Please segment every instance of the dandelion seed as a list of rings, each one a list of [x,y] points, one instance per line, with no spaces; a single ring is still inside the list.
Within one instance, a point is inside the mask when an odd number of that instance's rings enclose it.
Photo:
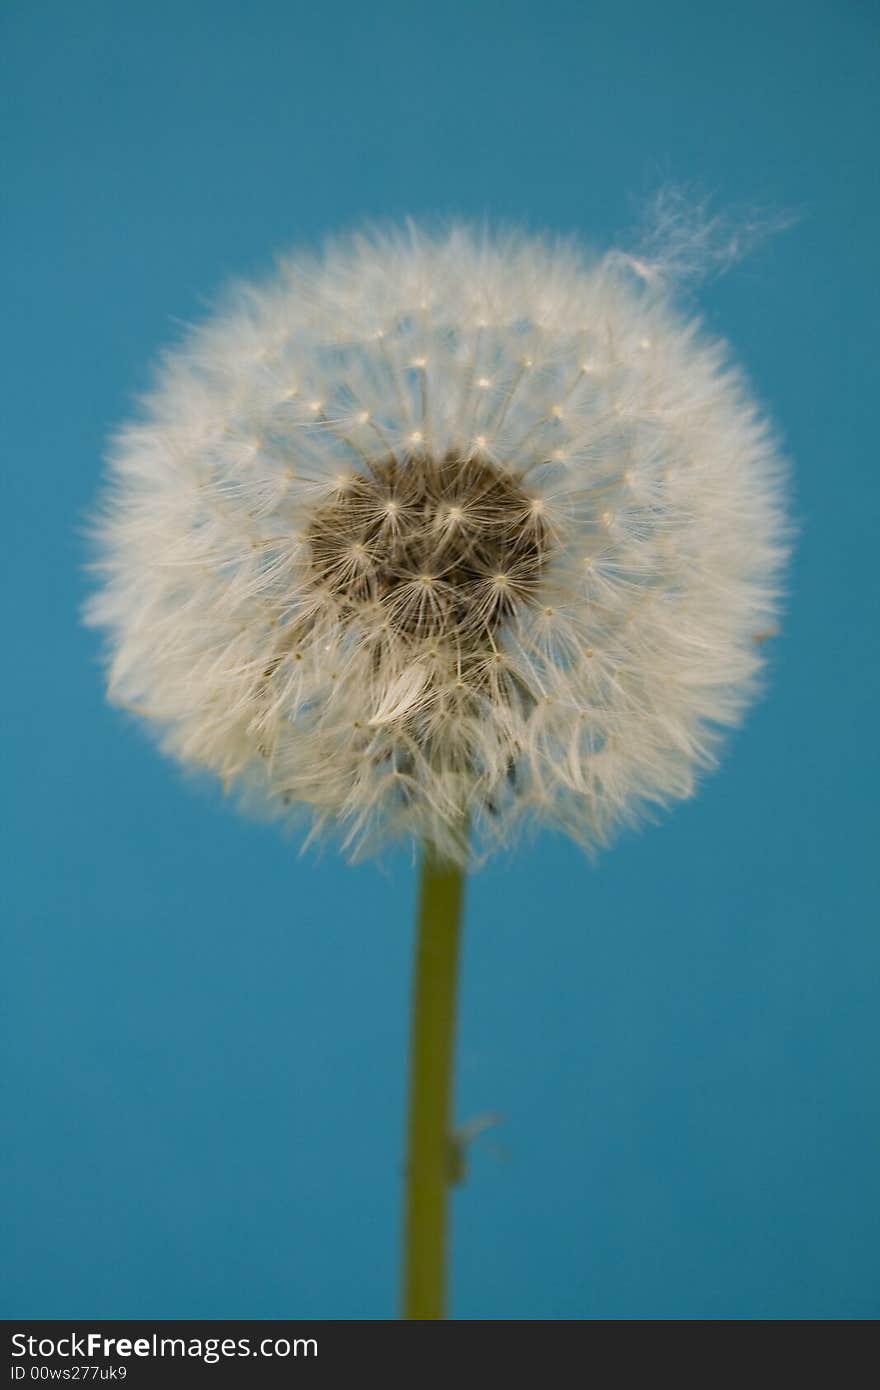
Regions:
[[[306,807],[318,829],[337,826],[353,851],[368,852],[409,834],[459,863],[470,853],[460,827],[469,819],[478,851],[510,842],[530,818],[549,822],[594,848],[646,806],[691,794],[695,772],[711,763],[722,727],[734,723],[754,694],[765,637],[776,630],[778,579],[786,548],[780,465],[771,436],[723,350],[677,314],[656,268],[613,253],[596,261],[525,236],[489,241],[459,226],[435,238],[414,230],[339,244],[316,266],[291,264],[276,278],[245,293],[168,355],[142,418],[119,433],[111,460],[113,479],[99,527],[102,582],[89,613],[107,632],[112,699],[148,717],[170,754],[213,773],[284,816]]]

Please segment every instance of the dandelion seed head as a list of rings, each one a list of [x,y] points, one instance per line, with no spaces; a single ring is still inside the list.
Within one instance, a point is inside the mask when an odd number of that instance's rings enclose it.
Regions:
[[[686,797],[755,693],[767,634],[777,631],[779,579],[786,549],[783,473],[773,439],[722,345],[709,340],[669,302],[668,278],[615,252],[592,260],[574,248],[511,234],[494,238],[458,226],[436,236],[411,227],[337,244],[319,258],[291,260],[266,284],[245,287],[167,356],[140,418],[118,433],[98,531],[101,581],[88,615],[106,631],[110,697],[147,718],[167,751],[285,818],[308,810],[316,831],[335,827],[352,853],[371,852],[402,836],[428,841],[459,863],[470,853],[462,825],[470,821],[476,854],[510,843],[529,822],[551,823],[594,849],[651,805]]]

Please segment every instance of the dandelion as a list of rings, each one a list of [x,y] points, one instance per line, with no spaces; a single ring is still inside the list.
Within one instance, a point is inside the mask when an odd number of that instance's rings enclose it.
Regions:
[[[285,262],[265,285],[238,287],[221,310],[167,356],[139,419],[118,434],[99,534],[101,583],[89,616],[108,633],[110,698],[145,717],[168,752],[281,817],[309,813],[314,834],[332,827],[352,854],[370,853],[403,836],[426,845],[422,933],[449,946],[445,985],[425,957],[421,1009],[442,1014],[421,1038],[423,1068],[450,1045],[460,870],[534,824],[556,826],[593,850],[650,807],[685,798],[756,691],[766,633],[774,631],[785,538],[779,458],[771,434],[724,349],[675,308],[662,263],[614,253],[590,260],[575,247],[512,234],[495,237],[458,226],[436,235],[411,227],[331,245],[322,257]],[[431,1167],[427,1204],[437,1206],[448,1114],[448,1076],[431,1099],[427,1138],[411,1131],[410,1172]]]

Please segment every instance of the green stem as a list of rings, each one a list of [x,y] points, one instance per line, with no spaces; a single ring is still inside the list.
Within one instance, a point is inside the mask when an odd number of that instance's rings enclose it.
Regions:
[[[436,1321],[445,1316],[447,1193],[453,1173],[452,1107],[453,1050],[460,927],[464,882],[463,873],[426,847],[422,861],[412,1015],[410,1101],[404,1225],[403,1318]]]

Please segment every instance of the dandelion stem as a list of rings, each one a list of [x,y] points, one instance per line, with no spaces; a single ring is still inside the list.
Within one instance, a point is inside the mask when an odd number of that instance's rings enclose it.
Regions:
[[[457,968],[464,883],[463,872],[426,847],[421,871],[413,997],[408,1147],[404,1221],[404,1255],[402,1314],[405,1319],[436,1320],[444,1318],[446,1277],[447,1191],[453,1176],[453,1143],[451,1133],[454,1031],[456,1007]]]

